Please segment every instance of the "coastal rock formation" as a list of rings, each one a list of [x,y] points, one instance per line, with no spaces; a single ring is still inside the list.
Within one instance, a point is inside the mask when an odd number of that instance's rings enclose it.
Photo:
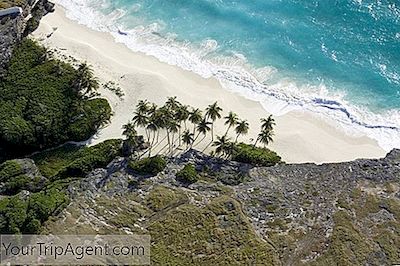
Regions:
[[[386,265],[398,263],[400,256],[400,150],[394,150],[383,159],[373,160],[357,160],[353,162],[321,165],[309,164],[278,165],[271,167],[253,167],[249,165],[221,160],[191,150],[179,157],[170,159],[164,171],[153,177],[143,178],[130,171],[125,158],[117,158],[105,169],[95,169],[84,179],[70,185],[71,203],[59,216],[46,224],[45,233],[131,233],[152,234],[152,260],[154,264],[181,264],[190,263],[194,265],[218,262],[265,265]],[[176,180],[175,175],[187,162],[195,165],[199,175],[199,181],[189,185]]]
[[[7,1],[0,3],[0,8],[5,8],[13,6],[19,6],[23,8],[23,16],[9,17],[10,16],[0,18],[0,77],[4,74],[8,63],[11,58],[12,52],[16,44],[20,42],[24,36],[26,36],[38,26],[41,18],[48,13],[53,11],[54,5],[47,0],[41,0],[37,1],[31,0],[15,0],[11,1]]]

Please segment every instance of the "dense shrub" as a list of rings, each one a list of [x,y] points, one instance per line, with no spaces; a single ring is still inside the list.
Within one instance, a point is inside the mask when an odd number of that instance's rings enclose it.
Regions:
[[[93,146],[87,147],[78,146],[71,144],[65,145],[56,149],[51,150],[36,154],[31,158],[33,159],[43,175],[51,179],[57,179],[61,177],[82,177],[95,168],[100,167],[104,167],[110,163],[115,157],[121,155],[122,140],[115,139],[113,140],[108,140]]]
[[[48,219],[51,215],[55,214],[67,204],[69,200],[62,187],[53,186],[53,187],[37,193],[33,193],[29,196],[25,196],[17,195],[0,199],[0,233],[4,234],[6,233],[10,234],[21,233],[35,233],[39,232],[41,224]]]
[[[82,72],[63,62],[49,58],[46,49],[38,45],[33,40],[25,39],[14,51],[6,74],[0,81],[0,161],[9,158],[21,156],[35,150],[42,149],[57,145],[69,140],[82,140],[87,139],[105,122],[111,117],[111,109],[106,100],[102,99],[88,100],[85,94],[88,89],[81,86],[78,89],[76,84],[83,84],[78,80],[82,79]],[[86,71],[85,79],[93,79],[90,71]]]
[[[96,99],[88,100],[85,104],[80,115],[77,116],[77,119],[72,122],[69,127],[69,134],[71,138],[75,140],[80,141],[86,140],[89,136],[93,135],[104,123],[108,121],[111,116],[112,112],[111,108],[106,99],[98,98]]]
[[[192,164],[188,164],[184,166],[184,168],[179,171],[176,175],[176,179],[182,182],[187,183],[194,183],[198,181],[198,177],[197,172],[195,168]]]
[[[274,152],[266,148],[255,147],[252,145],[241,143],[236,145],[233,152],[232,156],[232,160],[259,166],[272,166],[280,162],[281,162],[281,158]]]
[[[27,176],[27,170],[22,169],[22,168],[18,162],[14,160],[10,160],[0,164],[0,182],[3,184],[0,188],[0,194],[13,195],[23,190],[37,191],[39,187],[40,179],[39,177],[33,177]]]
[[[92,147],[87,147],[83,149],[80,153],[78,158],[61,171],[60,175],[64,177],[82,177],[86,176],[89,172],[96,168],[106,167],[116,156],[120,156],[121,154],[122,140],[108,140],[104,142],[96,145]]]
[[[160,156],[155,156],[153,157],[147,158],[137,161],[131,161],[129,162],[129,166],[131,169],[139,174],[146,175],[155,175],[162,171],[166,166],[166,162],[165,159]]]
[[[16,161],[10,160],[0,164],[0,181],[6,181],[10,178],[14,176],[16,176],[22,174],[23,172],[21,167]]]

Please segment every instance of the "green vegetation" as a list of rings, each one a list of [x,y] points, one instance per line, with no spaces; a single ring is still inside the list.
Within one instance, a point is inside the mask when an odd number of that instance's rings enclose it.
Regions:
[[[1,193],[8,195],[13,195],[24,189],[27,190],[34,191],[38,189],[38,185],[40,181],[41,181],[39,177],[28,177],[18,162],[14,160],[10,160],[0,164],[0,182],[4,183],[1,189]]]
[[[176,190],[172,190],[172,189],[161,186],[156,186],[147,196],[145,200],[146,202],[146,206],[148,206],[151,210],[156,211],[156,212],[172,206],[178,205],[183,202],[187,201],[187,197],[182,193]]]
[[[43,149],[57,145],[69,140],[81,141],[87,139],[96,132],[98,128],[108,121],[111,115],[111,108],[105,99],[90,99],[98,85],[89,67],[83,63],[77,70],[70,65],[51,58],[45,48],[26,38],[14,51],[7,73],[0,81],[0,161],[5,159],[23,155],[33,151]]]
[[[13,160],[10,160],[0,164],[0,181],[3,182],[12,177],[15,176],[22,174],[23,172],[21,167],[20,164]]]
[[[274,152],[266,148],[261,148],[246,144],[240,143],[235,146],[233,152],[232,156],[232,160],[259,166],[271,166],[281,162],[281,158]]]
[[[0,200],[0,232],[3,233],[13,234],[18,233],[39,233],[41,224],[63,207],[68,203],[68,198],[64,192],[62,186],[58,185],[54,185],[38,193],[33,193],[28,196],[24,196],[19,194],[11,197],[7,197]]]
[[[144,175],[156,175],[163,170],[166,166],[166,162],[164,158],[160,156],[155,156],[136,161],[130,161],[128,165],[129,165],[130,169],[131,169],[139,174]]]
[[[371,244],[364,237],[354,226],[352,222],[353,219],[344,211],[339,211],[334,214],[334,220],[335,224],[331,238],[331,242],[327,251],[320,257],[316,260],[315,265],[365,265],[368,260],[372,258],[372,252],[373,250]],[[373,266],[378,264],[372,263]]]
[[[198,181],[198,176],[197,172],[195,168],[192,164],[188,164],[184,166],[184,168],[179,171],[176,175],[176,179],[182,182],[187,183],[194,183]]]
[[[99,144],[89,147],[81,147],[73,145],[68,145],[52,150],[40,153],[32,157],[36,164],[39,168],[43,175],[49,178],[69,177],[83,177],[92,170],[99,167],[104,167],[116,157],[121,155],[121,151],[122,141],[117,139],[115,140],[108,140]]]
[[[149,228],[154,246],[152,246],[151,255],[152,262],[156,265],[219,265],[223,262],[224,265],[280,265],[277,254],[271,245],[259,239],[253,230],[251,225],[243,213],[238,202],[228,197],[221,197],[212,200],[205,208],[194,206],[190,204],[184,204],[166,213],[154,222],[150,224]]]

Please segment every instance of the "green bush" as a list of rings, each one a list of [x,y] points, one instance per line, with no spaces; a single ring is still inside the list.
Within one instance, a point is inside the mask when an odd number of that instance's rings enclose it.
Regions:
[[[245,143],[240,143],[235,146],[232,157],[232,160],[244,163],[260,166],[272,166],[280,162],[281,162],[281,157],[274,152],[266,148],[254,147],[253,145],[243,144]]]
[[[9,160],[0,165],[0,182],[4,183],[0,190],[2,194],[10,195],[14,195],[22,190],[28,190],[32,191],[36,190],[40,180],[39,178],[32,178],[26,175],[26,174],[18,162],[14,160]]]
[[[31,178],[25,175],[19,175],[17,176],[11,177],[4,185],[3,190],[4,188],[4,193],[9,195],[13,195],[19,192],[23,189],[26,189],[27,187],[31,182]]]
[[[160,172],[166,167],[166,163],[165,159],[160,156],[156,156],[148,158],[147,158],[137,161],[130,161],[128,165],[131,169],[139,174],[146,175],[156,175]]]
[[[50,178],[57,179],[61,177],[83,177],[93,169],[99,167],[104,167],[110,163],[115,157],[121,155],[122,140],[115,139],[113,140],[108,140],[93,146],[87,147],[78,146],[70,144],[51,150],[36,154],[32,158],[44,176]]]
[[[0,233],[4,234],[29,233],[38,233],[40,230],[41,223],[45,222],[48,218],[56,213],[68,204],[69,200],[68,196],[63,191],[62,187],[54,186],[50,188],[37,193],[33,193],[29,196],[22,197],[20,194],[13,196],[4,198],[0,200]]]
[[[98,128],[108,121],[111,115],[111,109],[106,99],[95,99],[89,100],[86,94],[87,88],[81,86],[82,73],[68,64],[51,58],[45,49],[32,40],[24,39],[20,45],[14,50],[8,69],[0,83],[0,160],[4,160],[22,156],[33,151],[55,146],[70,140],[82,140],[90,138]],[[86,71],[85,79],[95,80],[90,71]],[[76,84],[81,84],[78,88]]]
[[[22,174],[23,172],[21,167],[16,161],[10,160],[0,164],[0,181],[6,181],[10,178],[14,176]]]
[[[91,171],[96,168],[101,168],[105,167],[117,156],[121,155],[122,140],[108,140],[104,142],[91,147],[84,148],[82,152],[79,157],[66,167],[60,174],[61,176],[66,177],[83,177],[87,175]]]
[[[99,128],[101,126],[108,121],[111,116],[112,112],[111,108],[106,99],[97,98],[97,99],[88,100],[82,110],[82,112],[74,122],[69,126],[69,130],[71,138],[77,141],[81,141],[85,140],[90,136],[94,134]]]
[[[176,179],[182,182],[187,183],[194,183],[198,181],[198,177],[197,172],[195,168],[192,164],[188,164],[184,166],[184,168],[179,171],[176,175]]]

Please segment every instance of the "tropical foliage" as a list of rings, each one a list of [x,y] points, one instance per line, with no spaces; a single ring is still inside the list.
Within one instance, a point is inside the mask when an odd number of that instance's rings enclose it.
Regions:
[[[40,46],[31,40],[25,39],[14,51],[7,73],[0,79],[0,156],[0,160],[11,157],[19,156],[30,152],[61,144],[68,140],[80,141],[87,139],[96,132],[98,128],[108,121],[111,115],[111,109],[107,101],[103,99],[91,99],[99,85],[88,65],[82,64],[77,70],[70,65],[57,60],[50,57],[46,49]]]
[[[0,200],[0,232],[4,234],[8,234],[29,233],[33,234],[39,232],[41,224],[45,221],[52,215],[56,214],[60,210],[70,201],[65,193],[61,184],[55,184],[40,192],[33,193],[23,198],[20,194],[10,197],[6,197]]]
[[[37,154],[31,157],[44,176],[53,180],[63,178],[69,175],[72,177],[84,177],[86,173],[98,167],[105,167],[117,156],[121,155],[121,149],[122,141],[117,139],[113,140],[109,140],[93,146],[87,147],[81,147],[71,144]]]
[[[272,166],[276,164],[281,162],[281,158],[274,152],[268,149],[264,148],[255,147],[252,145],[242,143],[238,143],[234,148],[232,154],[232,160],[259,166]]]

